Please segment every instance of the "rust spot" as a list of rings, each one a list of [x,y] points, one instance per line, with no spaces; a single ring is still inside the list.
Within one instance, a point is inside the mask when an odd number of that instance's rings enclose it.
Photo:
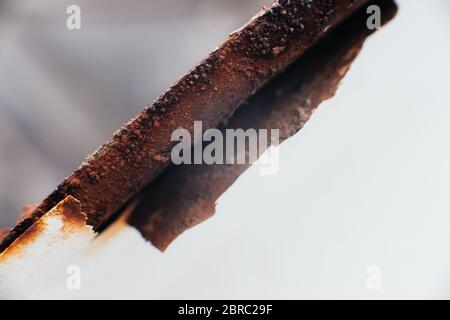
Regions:
[[[18,221],[20,221],[28,218],[31,217],[32,212],[37,208],[37,205],[34,205],[28,204],[23,206],[22,211],[19,217]]]
[[[0,240],[9,233],[10,230],[8,229],[1,229],[0,232]]]

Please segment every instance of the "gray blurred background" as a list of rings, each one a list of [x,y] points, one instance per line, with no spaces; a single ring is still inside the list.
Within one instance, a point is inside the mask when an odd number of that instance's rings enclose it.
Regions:
[[[40,202],[63,178],[71,173],[89,153],[109,137],[122,123],[127,121],[226,38],[227,34],[242,25],[264,4],[270,4],[271,0],[156,0],[108,1],[104,0],[88,1],[32,0],[13,1],[0,0],[0,227],[13,225],[23,205]],[[66,9],[71,3],[81,6],[81,30],[67,30],[66,25]]]

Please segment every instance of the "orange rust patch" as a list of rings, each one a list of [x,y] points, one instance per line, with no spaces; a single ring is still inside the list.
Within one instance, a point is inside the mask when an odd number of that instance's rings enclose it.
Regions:
[[[53,218],[57,218],[61,224],[59,232],[64,240],[66,238],[71,234],[83,228],[87,228],[86,223],[87,217],[81,210],[80,202],[75,197],[69,196],[57,204],[54,208],[49,211],[38,220],[24,233],[13,242],[5,251],[0,254],[0,261],[1,261],[9,257],[20,255],[23,250],[34,242],[50,228],[49,224]]]
[[[33,205],[30,204],[23,206],[22,211],[19,217],[18,222],[20,222],[22,220],[30,217],[33,211],[37,206],[38,205]]]
[[[8,229],[1,229],[0,232],[0,240],[9,233],[10,230]]]

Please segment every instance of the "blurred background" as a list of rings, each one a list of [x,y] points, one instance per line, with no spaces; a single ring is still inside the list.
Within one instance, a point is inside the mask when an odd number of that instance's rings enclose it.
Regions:
[[[81,298],[450,298],[450,150],[448,140],[450,136],[450,2],[446,0],[415,1],[399,0],[399,15],[387,26],[370,38],[342,84],[335,98],[323,104],[301,132],[280,147],[280,174],[263,178],[254,167],[245,173],[220,200],[216,216],[179,237],[163,255],[144,242],[134,229],[127,230],[84,267],[83,291],[74,292],[63,289],[41,295],[46,297]],[[271,0],[182,0],[122,1],[0,0],[0,226],[12,226],[24,204],[37,203],[78,166],[84,158],[141,109],[251,17],[265,4],[270,6]],[[66,9],[71,3],[81,6],[81,30],[67,30]],[[372,265],[382,271],[381,287],[374,291],[366,285]]]

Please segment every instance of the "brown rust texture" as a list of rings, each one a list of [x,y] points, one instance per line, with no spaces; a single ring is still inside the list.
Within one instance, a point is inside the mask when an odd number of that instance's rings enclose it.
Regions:
[[[307,52],[287,70],[250,98],[247,105],[239,109],[220,130],[241,128],[245,130],[249,128],[262,129],[280,129],[280,142],[290,137],[300,130],[320,103],[334,95],[339,83],[358,54],[365,40],[373,31],[367,29],[365,7],[334,30]],[[142,235],[162,251],[182,232],[214,215],[216,201],[241,174],[247,169],[248,165],[204,165],[183,165],[171,167],[143,191],[143,199],[129,219],[129,223],[140,231]],[[394,17],[397,9],[396,5],[391,0],[382,0],[373,2],[382,8],[383,24]]]
[[[84,161],[82,165],[69,177],[64,180],[32,213],[29,217],[18,223],[0,243],[0,252],[6,248],[21,234],[50,209],[70,194],[80,200],[83,212],[87,214],[89,224],[97,229],[114,213],[122,207],[137,192],[154,179],[169,165],[170,153],[173,144],[170,140],[172,132],[180,127],[192,130],[194,120],[202,120],[204,129],[215,127],[225,117],[230,114],[256,90],[285,68],[329,29],[364,4],[367,0],[280,0],[231,36],[204,60],[134,118],[117,131],[114,136]]]

